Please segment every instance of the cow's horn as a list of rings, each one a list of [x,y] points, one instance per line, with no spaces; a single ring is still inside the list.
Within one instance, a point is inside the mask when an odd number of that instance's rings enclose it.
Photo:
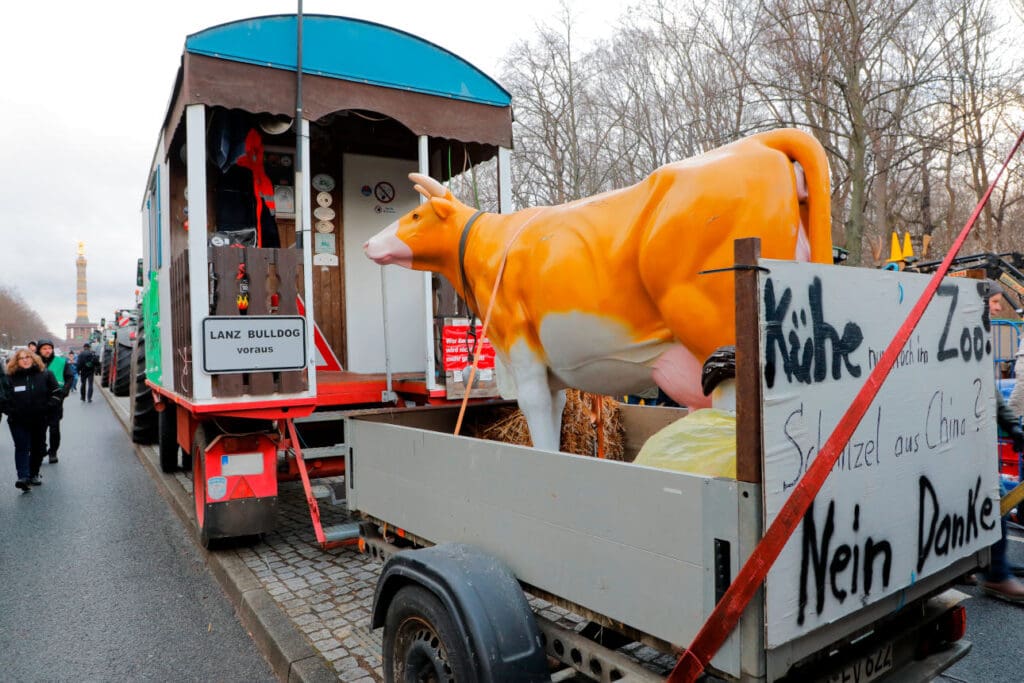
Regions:
[[[428,199],[432,196],[441,197],[445,197],[447,193],[443,185],[436,180],[426,175],[415,173],[410,173],[409,178],[415,183],[426,189],[431,194],[425,195]]]

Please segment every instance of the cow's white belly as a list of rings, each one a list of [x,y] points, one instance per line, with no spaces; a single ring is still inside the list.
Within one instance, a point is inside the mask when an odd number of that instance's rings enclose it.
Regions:
[[[619,395],[639,392],[653,387],[652,366],[661,355],[677,344],[656,341],[636,342],[628,328],[620,323],[597,315],[574,312],[563,314],[548,314],[542,321],[539,335],[547,357],[547,363],[552,374],[567,386],[605,395]]]

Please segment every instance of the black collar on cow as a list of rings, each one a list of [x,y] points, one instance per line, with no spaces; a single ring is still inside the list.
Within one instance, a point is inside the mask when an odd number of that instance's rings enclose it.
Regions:
[[[459,245],[459,274],[464,296],[468,304],[470,304],[474,312],[480,311],[466,275],[464,259],[467,245],[471,229],[475,222],[484,212],[477,210],[470,218],[462,229]]]

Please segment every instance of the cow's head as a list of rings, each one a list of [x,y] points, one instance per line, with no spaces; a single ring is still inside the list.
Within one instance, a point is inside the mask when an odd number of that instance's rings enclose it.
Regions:
[[[412,172],[408,177],[415,183],[414,188],[428,200],[410,211],[373,237],[364,244],[364,254],[379,265],[394,264],[418,270],[443,271],[451,267],[458,256],[459,231],[473,211],[457,200],[439,182],[428,176]]]

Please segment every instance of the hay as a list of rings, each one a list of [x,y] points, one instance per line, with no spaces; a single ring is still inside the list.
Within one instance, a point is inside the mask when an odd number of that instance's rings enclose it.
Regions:
[[[596,432],[591,419],[591,409],[595,396],[571,389],[567,392],[567,399],[562,420],[561,451],[578,455],[597,456]],[[528,428],[524,415],[518,408],[507,407],[494,410],[488,417],[481,416],[472,427],[470,434],[474,437],[520,445],[531,445]],[[610,397],[601,397],[603,429],[605,439],[604,451],[606,459],[623,460],[625,437],[618,402]]]

